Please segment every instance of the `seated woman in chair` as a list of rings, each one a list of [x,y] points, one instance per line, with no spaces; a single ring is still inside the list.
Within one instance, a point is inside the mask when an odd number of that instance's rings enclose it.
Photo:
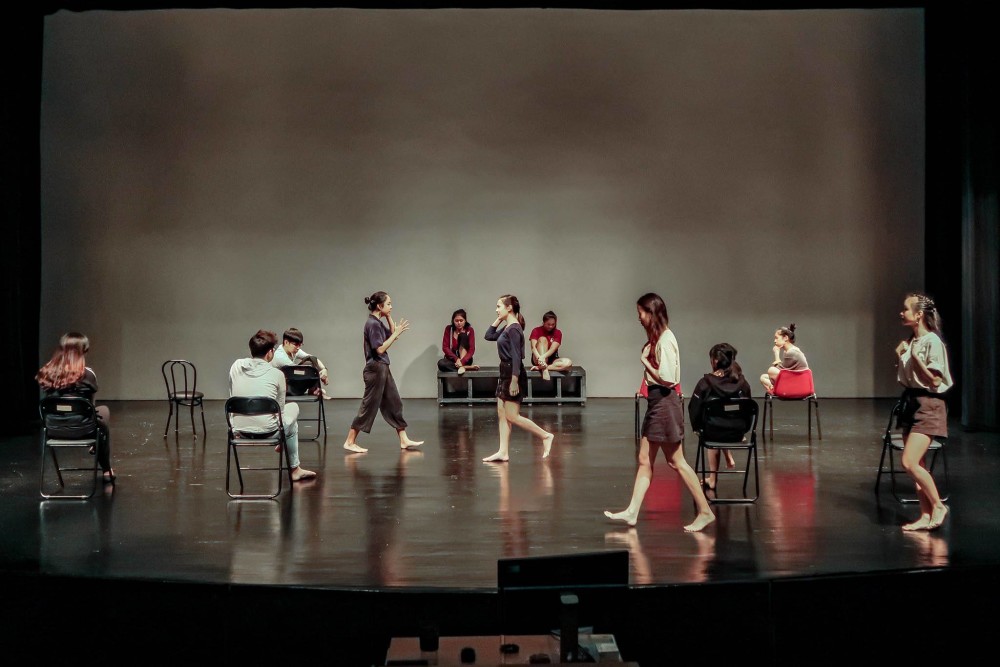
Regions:
[[[458,309],[452,313],[451,324],[445,326],[442,341],[442,350],[444,354],[444,358],[438,360],[438,369],[443,372],[457,372],[460,376],[467,370],[478,370],[479,366],[473,365],[475,350],[475,335],[472,326],[468,323],[466,311],[462,309]]]
[[[713,438],[726,439],[726,435],[730,435],[733,441],[738,441],[744,437],[746,429],[732,430],[731,425],[720,425],[704,424],[704,411],[705,403],[713,399],[734,398],[751,398],[751,388],[743,374],[740,366],[736,361],[737,350],[729,343],[719,343],[712,347],[709,353],[712,372],[703,376],[696,386],[688,406],[692,427],[695,431],[700,431],[707,426],[713,430]],[[717,476],[714,471],[718,470],[720,449],[708,450],[708,464],[711,471],[703,483],[708,490],[715,490]],[[725,450],[727,468],[735,468],[735,463],[731,451]],[[733,432],[727,433],[727,427]]]
[[[557,315],[552,311],[548,311],[543,316],[543,324],[532,329],[529,339],[532,351],[532,363],[531,370],[541,370],[543,380],[550,380],[549,371],[566,371],[572,367],[572,361],[568,358],[560,358],[559,351],[562,341],[562,333],[557,327]]]
[[[765,374],[760,375],[760,381],[767,393],[772,394],[774,390],[774,382],[782,370],[805,370],[809,368],[806,358],[800,349],[794,345],[796,325],[792,323],[787,327],[781,327],[775,330],[773,351],[774,355],[774,361]]]
[[[98,389],[96,375],[92,369],[86,366],[85,355],[89,350],[89,339],[85,335],[75,332],[68,332],[61,337],[59,345],[48,362],[38,371],[35,378],[46,396],[70,396],[87,398],[91,403]],[[66,438],[82,438],[91,434],[96,426],[97,432],[97,445],[95,450],[105,483],[113,483],[116,477],[110,462],[109,409],[105,406],[95,406],[97,423],[70,416],[57,424],[52,416],[45,425],[50,436]]]

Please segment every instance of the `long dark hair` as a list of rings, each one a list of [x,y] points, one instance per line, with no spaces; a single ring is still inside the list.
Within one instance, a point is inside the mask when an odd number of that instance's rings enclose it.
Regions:
[[[500,299],[505,306],[510,306],[513,312],[522,328],[524,327],[525,321],[523,317],[520,313],[520,304],[518,298],[513,295],[507,294],[501,296]]]
[[[44,390],[62,389],[75,385],[83,376],[86,370],[85,355],[89,350],[89,340],[86,335],[76,332],[68,332],[60,338],[59,346],[54,352],[51,358],[36,374],[35,379]]]
[[[454,321],[455,317],[460,314],[465,320],[465,326],[466,328],[470,326],[468,319],[467,314],[465,310],[460,308],[453,312],[450,320],[449,325],[454,332],[454,328],[455,330]]]
[[[365,297],[364,301],[367,305],[370,312],[373,312],[387,300],[388,296],[387,292],[383,291],[377,291],[369,297]]]
[[[742,376],[742,370],[740,366],[736,361],[737,350],[730,343],[719,343],[712,347],[709,354],[714,370],[722,371],[724,377],[731,378],[738,381]]]
[[[923,321],[928,330],[941,336],[941,319],[933,299],[926,295],[921,293],[909,293],[905,296],[908,299],[912,297],[916,299],[913,307],[918,312],[923,312]]]
[[[779,327],[777,330],[780,334],[787,337],[790,342],[794,343],[795,339],[796,323],[792,323],[785,327]]]
[[[647,293],[638,299],[636,303],[639,308],[650,314],[649,323],[642,323],[646,330],[649,343],[654,346],[669,324],[669,318],[667,308],[665,302],[658,294],[652,293]]]

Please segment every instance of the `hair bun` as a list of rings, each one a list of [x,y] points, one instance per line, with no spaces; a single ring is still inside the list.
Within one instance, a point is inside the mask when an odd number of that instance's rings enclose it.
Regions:
[[[795,323],[791,323],[788,328],[791,332],[794,332],[796,329],[796,325]]]
[[[364,297],[364,302],[365,304],[369,304],[371,302],[371,298],[369,297]]]

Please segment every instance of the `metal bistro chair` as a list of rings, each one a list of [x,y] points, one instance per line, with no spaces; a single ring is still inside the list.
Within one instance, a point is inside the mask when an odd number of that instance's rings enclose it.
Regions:
[[[193,414],[194,407],[200,407],[203,427],[203,435],[207,434],[205,423],[203,402],[205,395],[197,390],[197,372],[193,363],[185,360],[167,360],[161,367],[161,372],[166,387],[170,412],[165,426],[164,439],[167,435],[171,418],[175,418],[175,433],[178,433],[180,407],[189,407],[194,437],[198,437]],[[175,404],[177,407],[176,418],[174,410]]]
[[[773,439],[773,400],[788,401],[807,401],[808,423],[808,433],[811,440],[812,416],[813,405],[815,406],[818,437],[822,440],[818,399],[815,390],[812,372],[809,368],[801,370],[781,370],[775,380],[772,392],[766,392],[764,396],[763,421],[767,422],[770,411],[769,432],[769,437]]]
[[[98,456],[93,456],[92,466],[64,466],[59,463],[57,452],[61,450],[80,449],[87,453],[98,446],[99,433],[95,408],[89,399],[81,397],[46,397],[41,400],[39,410],[43,424],[41,461],[39,483],[39,494],[46,499],[82,500],[92,498],[98,487]],[[66,487],[62,472],[70,472],[91,471],[93,480],[89,493],[69,495],[45,493],[45,476],[46,460],[51,456],[58,480],[60,490]],[[93,422],[93,429],[85,433],[79,438],[55,438],[49,436],[48,429],[61,421],[71,423]]]
[[[896,475],[907,475],[902,468],[897,470],[895,466],[895,452],[902,454],[904,447],[904,441],[902,433],[898,429],[898,422],[905,402],[901,397],[895,404],[891,410],[888,423],[882,439],[882,450],[874,488],[875,495],[879,494],[880,482],[883,475],[888,475],[890,479],[890,488],[893,496],[899,503],[915,503],[920,501],[915,497],[903,497],[897,492]],[[928,453],[931,457],[928,472],[933,474],[935,464],[940,453],[944,469],[944,489],[941,495],[943,501],[948,501],[947,491],[949,486],[946,447],[947,438],[938,437],[931,440]],[[885,466],[888,459],[888,468]]]
[[[719,504],[750,503],[756,502],[759,497],[759,479],[756,434],[758,406],[753,398],[727,398],[709,400],[704,405],[703,429],[698,432],[699,437],[695,471],[703,483],[706,475],[711,473],[707,464],[707,451],[712,450],[744,450],[748,453],[746,463],[743,469],[727,470],[720,465],[716,471],[716,496],[708,499],[710,503]],[[722,475],[743,474],[742,497],[718,497]],[[746,496],[751,462],[753,466],[755,484],[753,497]]]
[[[283,472],[287,472],[289,487],[292,482],[281,409],[277,401],[268,397],[233,397],[226,400],[225,409],[228,431],[226,481],[226,492],[231,498],[260,500],[265,499],[273,499],[281,493],[283,480]],[[255,494],[245,493],[243,471],[277,471],[277,488],[273,493]],[[251,448],[274,447],[280,446],[277,466],[245,466],[240,463],[239,449],[246,447]],[[275,416],[278,429],[265,433],[248,433],[235,430],[233,424],[233,416]],[[239,493],[232,493],[231,485],[233,461],[239,482]]]
[[[288,393],[286,393],[286,402],[305,403],[317,403],[317,416],[313,418],[305,418],[301,417],[297,420],[300,425],[304,422],[316,422],[317,433],[311,438],[304,438],[300,428],[300,440],[316,441],[327,434],[324,402],[321,392],[321,382],[318,369],[310,365],[291,365],[281,368],[285,376]]]
[[[644,380],[635,394],[635,439],[639,440],[641,436],[640,403],[640,399],[648,399],[648,388]],[[680,382],[673,387],[680,398],[682,415],[684,414],[685,399]]]

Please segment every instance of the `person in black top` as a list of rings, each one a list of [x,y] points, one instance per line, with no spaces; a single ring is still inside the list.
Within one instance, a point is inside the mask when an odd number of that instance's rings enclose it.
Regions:
[[[509,439],[512,425],[516,425],[542,438],[543,450],[543,459],[548,458],[555,435],[547,432],[529,419],[519,414],[520,408],[527,382],[527,376],[523,361],[524,353],[524,320],[520,313],[520,305],[516,296],[504,295],[499,298],[496,306],[497,318],[484,335],[485,340],[497,342],[500,361],[500,376],[496,393],[499,422],[499,448],[497,452],[483,459],[484,462],[507,462],[509,458]]]
[[[704,409],[706,402],[722,398],[751,398],[751,388],[736,360],[737,350],[729,343],[719,343],[712,347],[709,353],[712,372],[703,376],[699,381],[689,402],[688,407],[692,427],[696,432],[707,428],[711,433],[712,439],[725,442],[742,440],[749,425],[745,424],[717,423],[705,424]],[[713,471],[718,470],[719,460],[719,449],[708,450],[708,468]],[[710,490],[715,489],[717,475],[713,472],[704,481],[705,487]],[[730,451],[726,449],[727,468],[735,468],[735,462]]]
[[[74,396],[86,398],[92,403],[98,388],[96,375],[92,369],[86,366],[85,354],[89,351],[89,339],[81,333],[69,332],[61,337],[59,345],[51,358],[36,374],[36,380],[46,396]],[[116,477],[110,461],[109,409],[105,406],[95,406],[96,423],[71,415],[65,417],[49,416],[45,425],[50,436],[68,438],[82,438],[90,435],[97,426],[97,445],[95,450],[105,483],[113,483]]]
[[[409,322],[403,318],[397,325],[391,317],[392,301],[387,292],[379,291],[364,299],[370,312],[363,331],[363,347],[366,363],[363,373],[365,388],[361,406],[353,422],[344,445],[345,450],[357,453],[364,453],[368,450],[357,445],[356,440],[360,432],[370,433],[376,414],[381,411],[383,418],[397,431],[401,449],[417,448],[424,441],[415,441],[409,438],[406,432],[407,423],[403,417],[401,399],[390,371],[388,350],[398,337],[409,328]],[[387,324],[380,322],[380,318],[385,318]]]

